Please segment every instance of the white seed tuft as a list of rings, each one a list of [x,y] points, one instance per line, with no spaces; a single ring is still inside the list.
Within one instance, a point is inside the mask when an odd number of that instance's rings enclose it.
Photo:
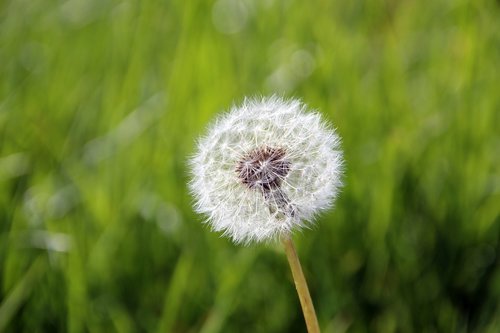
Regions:
[[[319,113],[307,111],[305,105],[297,100],[287,100],[277,97],[259,99],[246,99],[241,106],[232,108],[228,113],[222,115],[210,126],[207,134],[199,140],[196,155],[190,160],[192,179],[189,185],[195,200],[195,210],[207,216],[207,221],[215,231],[221,231],[237,243],[258,242],[276,238],[302,228],[313,221],[316,214],[331,207],[341,185],[343,158],[339,146],[340,140],[335,131],[323,122]]]

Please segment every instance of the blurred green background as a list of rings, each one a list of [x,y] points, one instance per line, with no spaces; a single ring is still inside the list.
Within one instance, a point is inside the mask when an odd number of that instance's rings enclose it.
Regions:
[[[346,162],[345,187],[334,209],[320,217],[316,228],[294,235],[323,332],[500,332],[500,87],[500,3],[492,0],[380,1],[219,0],[215,1],[5,0],[0,2],[0,332],[305,332],[305,326],[283,249],[277,244],[240,247],[210,231],[193,212],[186,184],[188,177],[186,161],[209,121],[218,113],[243,100],[244,96],[278,94],[299,97],[334,123],[343,139]]]

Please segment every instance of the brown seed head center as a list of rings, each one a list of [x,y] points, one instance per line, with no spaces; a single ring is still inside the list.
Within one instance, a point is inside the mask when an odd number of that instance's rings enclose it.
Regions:
[[[263,146],[252,151],[243,156],[237,164],[236,171],[241,182],[251,188],[262,190],[264,193],[280,187],[282,180],[286,177],[290,170],[290,162],[285,159],[286,153],[284,149],[265,146]]]

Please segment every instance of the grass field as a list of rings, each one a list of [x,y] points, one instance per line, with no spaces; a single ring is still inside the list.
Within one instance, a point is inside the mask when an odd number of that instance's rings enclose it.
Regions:
[[[323,113],[342,135],[346,161],[345,186],[334,209],[320,217],[316,227],[294,236],[323,332],[499,332],[500,323],[500,3],[492,0],[376,1],[220,0],[216,1],[4,0],[0,2],[0,332],[305,332],[305,326],[285,256],[279,244],[236,246],[201,223],[204,217],[194,214],[187,189],[188,173],[186,162],[198,137],[215,115],[248,96],[276,94],[297,97]]]

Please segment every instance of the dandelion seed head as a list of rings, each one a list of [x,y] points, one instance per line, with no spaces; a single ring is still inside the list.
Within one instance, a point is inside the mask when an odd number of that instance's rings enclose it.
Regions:
[[[190,161],[192,179],[189,185],[194,198],[196,211],[207,216],[206,222],[216,231],[220,231],[237,243],[258,242],[273,239],[308,226],[317,214],[331,207],[341,185],[343,158],[339,146],[340,140],[334,130],[323,121],[317,112],[308,111],[306,106],[298,100],[286,100],[276,96],[260,99],[246,99],[241,106],[235,106],[215,120],[208,130],[207,134],[198,141],[197,151]]]

